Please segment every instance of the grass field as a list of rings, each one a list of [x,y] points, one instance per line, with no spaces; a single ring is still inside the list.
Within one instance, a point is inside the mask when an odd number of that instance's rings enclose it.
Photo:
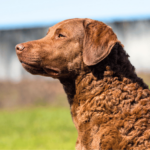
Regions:
[[[65,108],[61,108],[41,107],[42,108],[37,108],[27,109],[12,111],[1,111],[0,114],[0,150],[71,150],[75,149],[75,144],[77,136],[77,133],[72,121],[69,109]]]

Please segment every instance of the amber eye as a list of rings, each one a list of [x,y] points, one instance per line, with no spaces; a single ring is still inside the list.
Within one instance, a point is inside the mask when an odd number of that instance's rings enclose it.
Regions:
[[[59,34],[58,36],[59,38],[64,37],[65,37],[65,35]]]

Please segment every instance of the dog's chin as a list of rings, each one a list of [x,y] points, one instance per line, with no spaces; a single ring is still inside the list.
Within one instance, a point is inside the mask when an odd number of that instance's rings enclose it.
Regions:
[[[37,66],[31,65],[27,63],[23,62],[21,62],[22,66],[26,69],[25,70],[34,75],[39,75],[48,76],[48,75],[44,70],[43,68]]]
[[[21,61],[22,66],[27,70],[25,71],[27,71],[32,74],[35,75],[40,75],[49,77],[58,78],[59,78],[60,74],[60,71],[57,69],[53,68],[49,68],[43,69],[42,67],[27,63]]]

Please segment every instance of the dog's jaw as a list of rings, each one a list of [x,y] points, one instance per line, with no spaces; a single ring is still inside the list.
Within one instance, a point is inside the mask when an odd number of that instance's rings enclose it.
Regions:
[[[48,76],[48,75],[44,70],[44,69],[38,66],[33,65],[28,63],[26,63],[22,61],[21,62],[22,66],[26,69],[25,70],[34,75],[39,75]]]

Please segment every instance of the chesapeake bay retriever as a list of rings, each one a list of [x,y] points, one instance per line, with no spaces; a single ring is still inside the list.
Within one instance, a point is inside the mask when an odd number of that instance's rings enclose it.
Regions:
[[[78,131],[78,138],[76,144],[76,150],[123,150],[127,149],[138,150],[143,150],[150,149],[150,92],[147,85],[136,75],[135,70],[128,58],[129,57],[124,50],[120,41],[118,40],[116,35],[109,26],[101,22],[89,19],[69,19],[61,22],[49,28],[47,35],[42,39],[19,44],[16,47],[16,51],[19,59],[23,67],[30,73],[56,78],[60,80],[68,97],[68,99],[74,124]]]

